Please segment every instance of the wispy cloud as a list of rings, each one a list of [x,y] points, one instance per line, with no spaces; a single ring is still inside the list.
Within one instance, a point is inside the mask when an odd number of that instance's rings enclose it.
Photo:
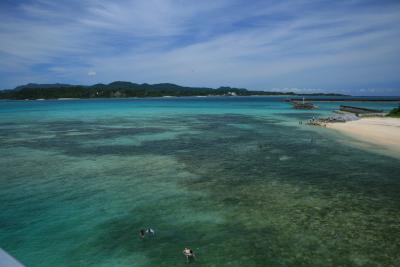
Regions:
[[[95,76],[97,73],[94,71],[92,70],[88,72],[87,75],[90,76]]]
[[[33,78],[36,82],[93,82],[93,77],[102,82],[117,80],[131,80],[139,82],[173,82],[190,85],[209,86],[230,85],[257,89],[288,88],[318,88],[336,91],[346,88],[352,89],[354,93],[361,93],[360,89],[375,88],[374,92],[364,90],[365,93],[378,94],[386,88],[400,88],[400,79],[398,75],[400,58],[400,4],[395,1],[268,1],[178,1],[160,0],[138,1],[75,1],[57,2],[43,0],[24,2],[20,4],[1,4],[0,19],[0,77],[4,86],[13,86]],[[400,94],[400,90],[392,89],[391,94]]]

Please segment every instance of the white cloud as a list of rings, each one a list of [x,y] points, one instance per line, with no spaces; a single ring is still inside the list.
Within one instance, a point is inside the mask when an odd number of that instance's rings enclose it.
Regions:
[[[398,70],[400,66],[400,27],[400,9],[398,5],[381,5],[377,7],[370,7],[360,2],[322,2],[331,8],[321,7],[323,3],[306,1],[255,1],[251,4],[245,1],[173,1],[165,0],[133,1],[123,0],[110,2],[102,0],[72,1],[55,5],[52,1],[41,0],[34,3],[28,3],[18,6],[18,17],[0,12],[0,54],[4,60],[0,64],[0,75],[11,69],[23,77],[36,76],[40,79],[46,77],[45,73],[29,71],[36,65],[45,64],[52,65],[48,69],[56,74],[55,79],[61,77],[79,82],[88,81],[88,75],[104,82],[116,80],[128,80],[140,82],[173,82],[191,85],[208,86],[230,85],[258,89],[283,88],[367,88],[369,84],[399,83]],[[69,16],[71,9],[75,15]]]

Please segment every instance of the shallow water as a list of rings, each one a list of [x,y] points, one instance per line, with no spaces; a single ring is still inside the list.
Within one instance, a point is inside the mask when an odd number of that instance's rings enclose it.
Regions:
[[[197,254],[196,266],[398,266],[400,262],[400,163],[398,159],[346,145],[348,138],[325,129],[299,125],[298,121],[329,113],[342,103],[321,103],[317,111],[296,111],[278,97],[207,98],[50,101],[0,101],[0,246],[28,266],[187,266],[181,250],[190,246]],[[153,238],[139,239],[138,230],[143,227],[153,227],[157,232]],[[396,104],[372,103],[371,107],[389,109]]]

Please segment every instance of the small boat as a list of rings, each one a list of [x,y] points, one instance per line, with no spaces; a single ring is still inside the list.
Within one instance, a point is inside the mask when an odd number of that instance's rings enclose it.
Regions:
[[[310,102],[305,102],[305,101],[304,97],[303,99],[300,103],[300,101],[291,101],[292,104],[295,109],[314,109],[318,108],[317,106]]]

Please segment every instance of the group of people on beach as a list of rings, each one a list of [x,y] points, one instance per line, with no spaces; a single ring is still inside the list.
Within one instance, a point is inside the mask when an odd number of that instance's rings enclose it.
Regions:
[[[193,250],[185,247],[183,251],[184,256],[185,255],[187,262],[188,263],[189,263],[195,260],[195,254]],[[148,229],[140,229],[139,234],[140,238],[143,239],[148,235],[154,236],[155,235],[155,231],[151,228],[146,228]]]

